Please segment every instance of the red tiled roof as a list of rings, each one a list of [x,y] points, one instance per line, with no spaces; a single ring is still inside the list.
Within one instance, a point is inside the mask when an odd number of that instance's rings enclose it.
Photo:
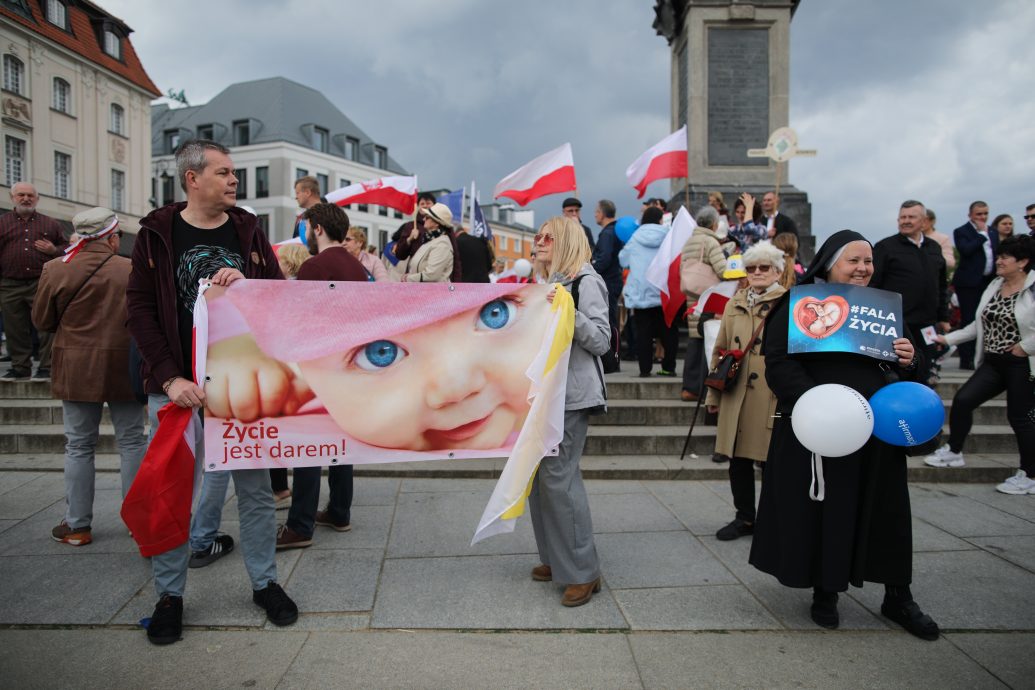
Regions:
[[[73,51],[84,58],[121,76],[150,93],[155,97],[160,97],[161,93],[145,71],[128,37],[122,40],[122,61],[117,60],[103,51],[100,45],[89,15],[81,8],[72,3],[66,4],[71,33],[65,31],[47,21],[41,12],[41,3],[30,0],[27,4],[31,10],[35,23],[0,4],[0,15],[5,19],[21,25]],[[104,14],[120,27],[128,29],[124,23],[108,14],[92,3],[82,3],[96,8],[99,14]]]

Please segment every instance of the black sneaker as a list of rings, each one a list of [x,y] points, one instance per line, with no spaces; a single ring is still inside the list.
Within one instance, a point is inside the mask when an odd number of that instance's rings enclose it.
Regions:
[[[189,568],[200,568],[208,565],[228,554],[233,551],[234,545],[233,537],[225,535],[218,535],[212,543],[204,550],[191,552],[189,563]]]
[[[183,604],[182,597],[172,596],[167,594],[162,596],[155,608],[147,628],[147,639],[154,645],[166,645],[174,643],[182,639],[182,626]]]
[[[23,381],[31,379],[31,371],[12,368],[0,376],[0,380],[7,381]]]
[[[36,372],[31,378],[32,381],[50,381],[51,379],[50,369],[48,368],[39,367]]]
[[[940,634],[938,625],[931,617],[923,613],[915,601],[911,600],[904,602],[895,601],[886,597],[882,604],[881,613],[886,617],[902,626],[908,632],[924,640],[931,641],[937,640]]]
[[[295,623],[298,618],[298,610],[297,606],[277,583],[270,581],[265,589],[253,591],[253,602],[265,609],[269,620],[276,626],[286,626]]]
[[[716,536],[718,540],[725,541],[731,541],[743,536],[753,535],[753,523],[748,523],[736,517],[733,521],[717,531]]]

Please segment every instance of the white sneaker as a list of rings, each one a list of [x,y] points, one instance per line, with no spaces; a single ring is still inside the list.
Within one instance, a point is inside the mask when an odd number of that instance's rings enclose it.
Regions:
[[[996,487],[996,490],[1002,493],[1016,495],[1035,494],[1035,479],[1028,478],[1026,474],[1023,470],[1019,470],[1016,474],[1010,477]]]
[[[929,466],[942,468],[951,467],[962,467],[966,465],[962,453],[955,453],[950,450],[947,444],[939,448],[931,455],[925,457],[924,462]]]

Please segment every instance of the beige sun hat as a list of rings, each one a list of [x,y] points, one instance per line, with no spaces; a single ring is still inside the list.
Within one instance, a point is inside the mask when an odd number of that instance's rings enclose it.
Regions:
[[[447,205],[440,203],[436,203],[423,211],[424,213],[441,226],[446,229],[453,229],[453,216],[451,211]]]

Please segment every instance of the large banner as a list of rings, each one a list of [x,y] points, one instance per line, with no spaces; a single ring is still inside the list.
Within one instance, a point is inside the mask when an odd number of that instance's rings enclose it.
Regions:
[[[904,334],[901,294],[893,292],[846,284],[824,283],[798,286],[791,288],[788,333],[788,353],[843,352],[859,354],[883,360],[897,361],[892,342]]]
[[[509,458],[474,540],[514,528],[498,522],[521,514],[530,479],[543,456],[555,455],[562,436],[567,363],[574,326],[574,307],[570,294],[561,287],[552,303],[547,298],[554,286],[529,284],[428,284],[238,280],[228,290],[210,286],[196,305],[195,343],[198,380],[205,381],[205,467],[207,471],[498,457]]]

